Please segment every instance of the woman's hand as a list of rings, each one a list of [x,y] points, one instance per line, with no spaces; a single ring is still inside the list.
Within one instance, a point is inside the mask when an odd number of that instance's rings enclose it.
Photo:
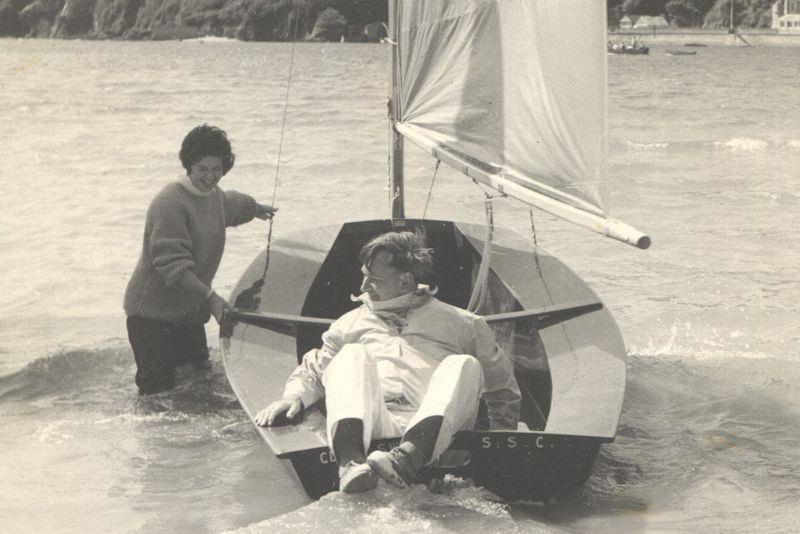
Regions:
[[[255,422],[260,426],[269,426],[273,424],[278,416],[285,413],[288,420],[292,420],[302,409],[303,405],[301,400],[297,395],[292,395],[271,403],[268,407],[259,412],[255,417]]]
[[[219,325],[223,324],[226,320],[231,307],[225,300],[216,293],[212,293],[209,299],[209,304],[211,312]]]
[[[256,212],[255,217],[264,220],[270,219],[274,216],[278,209],[269,205],[256,203]]]

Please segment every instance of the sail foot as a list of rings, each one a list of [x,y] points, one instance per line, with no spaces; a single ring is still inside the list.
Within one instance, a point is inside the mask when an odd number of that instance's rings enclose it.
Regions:
[[[624,222],[609,217],[576,198],[569,198],[565,195],[548,194],[538,188],[523,185],[516,180],[510,180],[499,173],[501,169],[479,163],[455,153],[436,143],[413,128],[403,123],[395,123],[395,128],[401,135],[449,166],[469,177],[501,193],[547,212],[555,216],[596,232],[642,249],[648,248],[651,243],[650,237]]]

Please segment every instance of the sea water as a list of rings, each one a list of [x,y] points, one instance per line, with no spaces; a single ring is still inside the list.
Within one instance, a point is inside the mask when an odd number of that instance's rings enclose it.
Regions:
[[[800,236],[800,48],[708,47],[691,56],[671,56],[655,46],[649,56],[609,56],[609,168],[612,214],[650,233],[653,247],[641,252],[534,211],[533,225],[527,208],[506,198],[493,201],[498,224],[515,228],[563,260],[592,286],[616,317],[628,346],[628,388],[616,442],[603,447],[589,482],[575,495],[556,504],[520,503],[507,506],[468,482],[451,479],[444,494],[433,496],[421,487],[405,492],[385,488],[356,498],[335,493],[287,515],[272,518],[264,464],[270,453],[237,403],[219,361],[215,326],[208,324],[214,367],[203,375],[182,369],[177,390],[147,398],[137,397],[121,305],[125,286],[137,259],[147,204],[162,185],[182,174],[177,154],[184,133],[204,121],[228,130],[238,159],[222,186],[248,192],[279,207],[273,235],[322,224],[355,207],[372,216],[386,216],[388,49],[383,45],[1,40],[0,49],[0,439],[0,532],[454,532],[731,532],[794,532],[800,515]],[[484,196],[478,188],[409,147],[408,188],[462,205],[465,218],[481,222]],[[214,286],[226,296],[245,267],[266,244],[266,223],[255,222],[229,231],[226,252]],[[407,214],[420,217],[424,206],[414,205]]]

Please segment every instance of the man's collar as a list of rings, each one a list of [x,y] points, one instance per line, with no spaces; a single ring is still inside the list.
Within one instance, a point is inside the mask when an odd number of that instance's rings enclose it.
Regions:
[[[426,302],[431,296],[435,295],[437,291],[424,284],[418,284],[416,290],[385,301],[373,301],[368,293],[364,293],[358,296],[351,296],[352,301],[360,301],[369,309],[374,312],[380,312],[384,311],[389,312],[402,313],[414,308],[418,307]]]

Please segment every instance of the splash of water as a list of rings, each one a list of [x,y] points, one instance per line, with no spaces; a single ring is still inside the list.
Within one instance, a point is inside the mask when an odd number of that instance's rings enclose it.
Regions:
[[[350,495],[340,492],[329,493],[318,501],[296,511],[234,531],[239,534],[276,533],[291,533],[301,531],[309,533],[326,533],[333,532],[403,534],[410,532],[444,533],[456,531],[475,532],[515,532],[519,530],[506,505],[494,500],[491,494],[460,479],[447,477],[443,493],[431,494],[425,486],[417,485],[405,490],[396,488],[381,481],[377,490],[361,494]]]

